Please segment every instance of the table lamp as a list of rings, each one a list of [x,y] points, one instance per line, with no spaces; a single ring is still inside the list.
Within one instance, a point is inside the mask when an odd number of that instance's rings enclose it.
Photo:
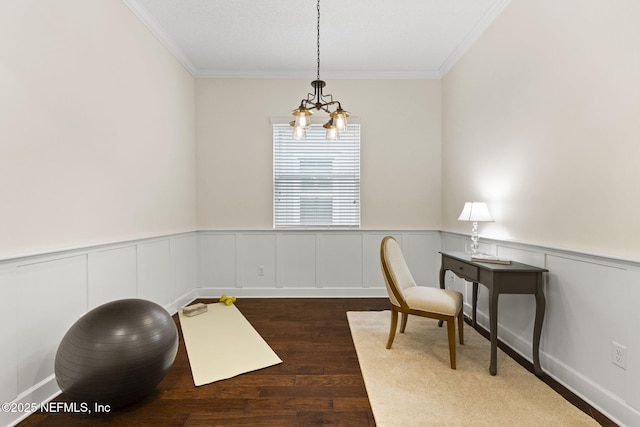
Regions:
[[[467,221],[472,222],[472,234],[471,238],[472,242],[471,246],[471,250],[474,254],[478,252],[478,222],[493,222],[494,220],[489,211],[486,203],[482,202],[466,202],[458,219],[460,221]]]

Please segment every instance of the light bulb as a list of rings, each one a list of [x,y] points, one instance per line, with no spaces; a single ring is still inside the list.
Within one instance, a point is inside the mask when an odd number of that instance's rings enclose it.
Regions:
[[[329,125],[331,126],[326,127],[326,139],[329,140],[337,140],[339,136],[338,128],[334,125]]]
[[[294,126],[293,133],[293,139],[296,140],[304,140],[306,137],[306,129],[303,127]]]
[[[305,108],[301,106],[301,107],[293,111],[292,114],[296,117],[295,122],[295,127],[300,127],[307,128],[311,126],[311,118],[312,112]]]
[[[344,113],[338,112],[336,112],[334,118],[333,116],[334,122],[334,124],[338,130],[339,131],[345,131],[347,128],[347,119]]]

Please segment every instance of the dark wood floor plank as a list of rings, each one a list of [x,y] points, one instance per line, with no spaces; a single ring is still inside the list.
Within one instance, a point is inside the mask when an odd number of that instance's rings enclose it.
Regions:
[[[343,375],[297,375],[295,378],[295,386],[353,386],[364,387],[364,382],[362,376],[358,374],[347,374]]]
[[[204,386],[195,388],[177,314],[174,318],[180,333],[180,344],[174,365],[153,393],[142,401],[103,415],[84,415],[64,413],[35,413],[20,424],[21,427],[42,426],[226,426],[295,426],[375,426],[374,420],[346,317],[346,311],[384,310],[389,308],[388,298],[285,299],[240,299],[235,302],[237,307],[284,362],[277,365]],[[594,410],[557,384],[551,386],[587,413]],[[595,411],[593,416],[602,424],[608,426],[607,419]],[[520,357],[519,362],[526,367],[526,361]],[[198,301],[208,303],[216,301],[203,299]],[[57,400],[68,401],[62,394]]]
[[[215,426],[235,426],[242,425],[249,426],[272,427],[278,427],[295,425],[295,421],[296,415],[294,411],[289,413],[273,413],[266,416],[259,414],[237,413],[200,413],[192,414],[184,425],[191,427],[204,426],[208,427]]]

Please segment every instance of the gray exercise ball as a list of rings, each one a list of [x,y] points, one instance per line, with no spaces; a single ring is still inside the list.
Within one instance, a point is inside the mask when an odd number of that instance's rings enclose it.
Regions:
[[[139,299],[124,299],[107,303],[90,311],[73,324],[63,338],[58,348],[55,359],[55,378],[63,393],[75,401],[108,405],[112,408],[120,407],[136,402],[151,393],[164,377],[175,360],[178,347],[178,331],[172,318],[164,308],[150,301]]]

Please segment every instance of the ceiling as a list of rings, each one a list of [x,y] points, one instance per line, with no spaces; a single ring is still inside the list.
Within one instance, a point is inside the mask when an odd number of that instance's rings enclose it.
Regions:
[[[317,63],[317,10],[315,0],[122,0],[195,77],[238,77],[315,78]],[[506,7],[510,0],[322,0],[320,28],[320,74],[322,78],[389,78],[438,79],[445,74]]]

